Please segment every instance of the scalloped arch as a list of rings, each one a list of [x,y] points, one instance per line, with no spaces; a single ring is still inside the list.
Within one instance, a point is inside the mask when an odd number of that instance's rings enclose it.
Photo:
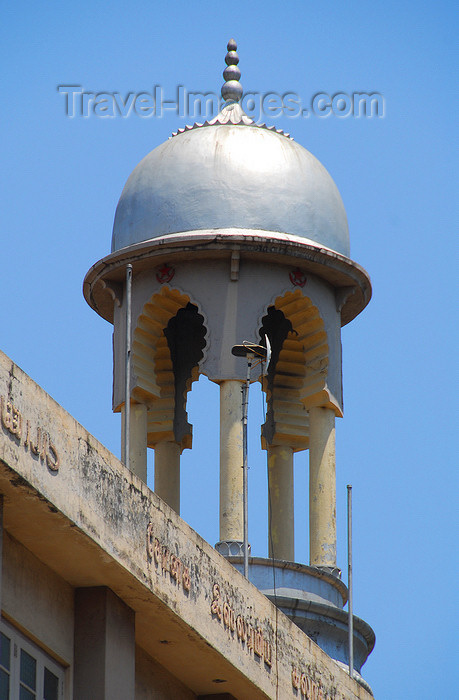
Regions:
[[[164,331],[171,319],[182,309],[192,302],[188,294],[164,286],[145,303],[137,321],[133,336],[132,353],[132,363],[134,375],[134,385],[131,396],[134,400],[148,405],[147,424],[147,445],[153,448],[158,442],[167,441],[175,442],[174,426],[175,406],[175,380],[171,355],[167,339]],[[184,402],[186,406],[186,394],[191,388],[192,383],[199,378],[199,367],[197,364],[192,370],[191,376],[187,382]],[[181,439],[181,448],[191,448],[192,437],[191,432]]]
[[[272,411],[271,437],[269,444],[276,445],[288,445],[296,451],[307,449],[309,445],[309,424],[308,409],[312,406],[326,406],[331,404],[327,385],[329,350],[325,328],[318,308],[300,290],[296,289],[276,298],[273,305],[275,309],[281,311],[292,324],[293,332],[289,332],[282,345],[276,365],[271,387],[265,378],[262,386],[267,395],[267,401]],[[266,422],[262,430],[262,445],[265,450],[268,445],[266,435],[270,432]]]

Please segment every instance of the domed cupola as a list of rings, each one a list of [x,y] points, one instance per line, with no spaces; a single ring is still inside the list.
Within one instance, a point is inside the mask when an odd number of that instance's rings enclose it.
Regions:
[[[334,659],[347,664],[347,617],[343,609],[347,595],[336,561],[335,419],[343,415],[341,343],[341,327],[361,312],[372,296],[368,273],[349,258],[349,234],[344,206],[332,178],[316,158],[282,131],[252,122],[239,105],[242,94],[235,41],[229,41],[222,93],[226,105],[214,119],[183,128],[145,157],[128,178],[116,209],[111,253],[93,265],[85,277],[84,294],[89,304],[114,326],[113,411],[122,413],[124,462],[146,482],[148,447],[154,450],[154,490],[173,510],[180,512],[181,451],[192,448],[192,427],[187,420],[187,394],[201,374],[220,386],[220,510],[218,551],[246,572],[251,581]],[[267,455],[269,506],[269,559],[248,556],[247,491],[243,483],[244,417],[240,391],[252,381],[260,381],[268,406],[261,430],[261,444]],[[309,454],[309,564],[295,562],[293,453]],[[374,645],[374,633],[364,621],[354,618],[354,668],[358,671]],[[255,361],[249,373],[251,348],[269,345],[272,351],[267,369]],[[207,457],[207,470],[217,469],[217,455]]]
[[[349,237],[346,215],[340,195],[329,173],[313,155],[282,131],[256,124],[245,114],[237,101],[240,71],[235,63],[237,56],[233,43],[225,59],[229,65],[225,72],[229,78],[222,89],[222,95],[227,101],[219,115],[210,121],[182,129],[147,155],[134,170],[128,179],[117,206],[113,230],[112,251],[165,235],[188,232],[243,230],[264,231],[299,237],[314,245],[328,248],[349,257]]]

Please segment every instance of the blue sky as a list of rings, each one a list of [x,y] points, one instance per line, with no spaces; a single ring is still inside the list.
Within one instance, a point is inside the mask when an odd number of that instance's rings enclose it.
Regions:
[[[340,190],[349,218],[352,257],[371,274],[374,295],[369,307],[342,332],[345,414],[337,428],[339,564],[346,569],[346,483],[354,484],[354,609],[376,630],[377,644],[363,671],[378,700],[450,698],[455,686],[457,507],[454,378],[456,327],[453,311],[456,239],[453,223],[454,122],[457,114],[453,83],[455,10],[450,2],[294,2],[253,4],[117,2],[19,2],[3,4],[1,52],[4,71],[2,90],[2,290],[0,347],[115,454],[119,455],[120,418],[111,413],[111,327],[86,305],[80,289],[88,267],[109,252],[114,211],[126,179],[140,159],[188,121],[169,111],[163,117],[67,118],[58,85],[78,84],[89,92],[151,92],[155,84],[163,87],[166,99],[172,99],[179,84],[191,91],[220,91],[227,39],[236,37],[245,91],[296,93],[306,105],[316,93],[379,92],[385,99],[385,118],[264,118],[287,131],[326,166]],[[194,448],[182,458],[182,515],[211,543],[218,541],[218,462],[217,387],[201,380],[189,396],[189,417],[194,426]],[[252,389],[250,404],[250,537],[254,554],[266,555],[266,464],[258,438],[263,409],[259,389]],[[307,454],[301,452],[296,461],[296,560],[307,563]]]

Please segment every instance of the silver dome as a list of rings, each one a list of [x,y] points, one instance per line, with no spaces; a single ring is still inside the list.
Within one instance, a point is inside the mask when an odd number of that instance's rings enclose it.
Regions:
[[[139,164],[128,178],[117,207],[113,230],[112,251],[168,234],[211,229],[256,229],[299,236],[349,257],[349,238],[346,214],[339,192],[328,172],[310,152],[284,135],[253,124],[241,123],[221,123],[215,120],[213,124],[183,131],[151,151]]]

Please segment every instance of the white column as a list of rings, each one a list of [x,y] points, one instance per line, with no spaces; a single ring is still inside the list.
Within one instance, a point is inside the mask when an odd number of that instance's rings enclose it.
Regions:
[[[130,411],[129,469],[146,483],[147,479],[147,407],[143,404],[137,404],[131,402]],[[121,453],[124,454],[125,427],[124,414],[125,409],[123,404],[122,409],[122,426]]]
[[[237,380],[225,380],[220,385],[220,541],[243,541],[243,437],[242,414],[242,386],[244,382]]]
[[[335,414],[332,409],[320,407],[310,408],[309,415],[310,445],[309,450],[309,526],[310,548],[310,562],[311,566],[336,567],[336,487],[335,464]]]
[[[155,492],[161,498],[178,514],[180,514],[180,463],[181,447],[175,442],[160,442],[155,445],[155,467],[154,488]]]
[[[269,497],[269,556],[278,559],[294,561],[294,494],[293,471],[293,448],[282,445],[268,446],[268,475]]]

